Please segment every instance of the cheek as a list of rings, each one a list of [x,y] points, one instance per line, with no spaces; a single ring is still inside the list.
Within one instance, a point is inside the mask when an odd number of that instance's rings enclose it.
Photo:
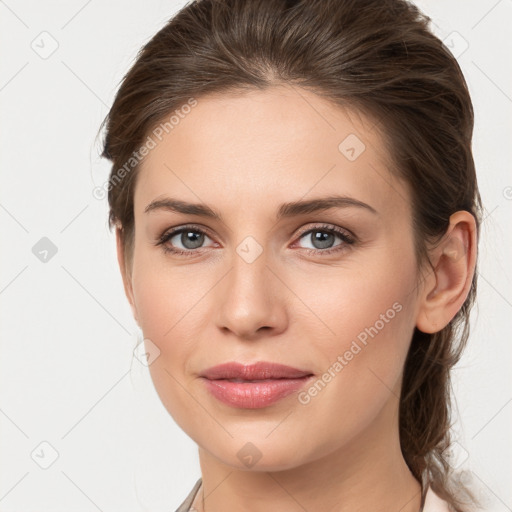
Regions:
[[[323,378],[330,381],[324,386],[322,382],[307,391],[303,401],[311,400],[306,407],[311,406],[309,414],[316,417],[319,423],[325,425],[327,437],[347,440],[373,423],[386,405],[398,406],[401,377],[414,327],[414,309],[409,278],[403,275],[403,281],[398,281],[385,278],[380,281],[364,281],[359,289],[354,289],[349,300],[343,294],[339,294],[338,303],[344,307],[341,311],[331,307],[330,311],[331,325],[337,334],[335,343],[322,347],[323,352],[329,354]]]
[[[317,370],[323,380],[304,396],[304,403],[308,402],[321,417],[334,411],[357,422],[370,417],[383,405],[399,382],[415,324],[414,290],[416,273],[413,260],[395,261],[391,259],[389,264],[375,267],[358,275],[347,273],[337,279],[323,280],[315,277],[296,285],[294,289],[314,313],[309,316],[309,321],[303,321],[300,327],[301,338],[307,341],[312,360],[321,362]]]
[[[396,349],[403,345],[407,345],[409,338],[407,334],[414,323],[414,290],[416,279],[416,273],[412,261],[394,261],[390,254],[388,258],[379,258],[377,263],[372,266],[370,262],[360,265],[365,269],[358,272],[342,269],[338,273],[332,268],[325,278],[315,274],[304,275],[293,283],[294,292],[308,306],[309,323],[306,318],[296,320],[301,324],[301,329],[307,329],[309,335],[304,338],[317,345],[316,350],[332,357],[349,350],[352,341],[357,340],[362,347],[372,339],[378,339],[381,345],[385,344]],[[297,303],[297,308],[303,310],[301,304]]]
[[[144,272],[140,272],[134,282],[134,295],[139,315],[139,319],[145,340],[146,352],[151,352],[156,344],[159,354],[149,366],[150,375],[155,389],[163,405],[179,426],[186,432],[192,432],[198,428],[194,420],[199,417],[199,411],[192,415],[190,410],[194,403],[188,388],[190,383],[183,366],[192,358],[194,351],[194,336],[186,326],[190,326],[190,315],[194,313],[194,306],[200,299],[188,288],[175,279],[163,278],[162,272],[148,270],[148,266]]]
[[[184,266],[173,268],[160,253],[161,249],[155,250],[149,250],[142,248],[137,252],[134,262],[133,275],[133,287],[134,299],[142,329],[145,336],[153,340],[163,352],[172,344],[172,340],[195,313],[195,309],[205,292],[208,285],[204,280],[196,278],[192,272]]]
[[[215,276],[211,276],[212,283],[205,281],[208,277],[191,276],[191,271],[183,267],[174,269],[161,263],[157,264],[153,255],[153,260],[140,254],[133,268],[133,291],[140,324],[147,344],[155,344],[160,354],[148,367],[155,388],[165,408],[185,431],[193,430],[195,420],[200,417],[200,408],[194,416],[190,410],[194,403],[190,393],[190,385],[193,378],[188,371],[188,365],[194,358],[201,335],[207,327],[208,315],[203,309],[208,302],[208,296],[204,294],[213,286]],[[151,346],[146,345],[146,351],[150,351]]]

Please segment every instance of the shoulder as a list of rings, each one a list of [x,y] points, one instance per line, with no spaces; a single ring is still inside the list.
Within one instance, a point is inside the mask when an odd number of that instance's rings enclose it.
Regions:
[[[202,482],[202,478],[199,478],[190,492],[186,498],[178,508],[177,508],[175,512],[190,512],[192,504],[200,487]]]
[[[425,500],[424,505],[422,512],[450,512],[447,502],[443,500],[432,490],[430,486],[429,486],[425,496]]]

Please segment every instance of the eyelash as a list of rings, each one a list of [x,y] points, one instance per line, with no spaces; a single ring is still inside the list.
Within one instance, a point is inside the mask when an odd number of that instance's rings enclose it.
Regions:
[[[356,241],[355,237],[340,229],[334,226],[322,224],[309,229],[298,236],[298,240],[313,232],[327,232],[339,236],[343,243],[332,248],[323,250],[319,249],[303,249],[309,254],[319,255],[319,253],[327,255],[347,250],[347,245],[353,245]],[[208,236],[208,233],[198,226],[194,225],[187,225],[165,232],[161,235],[155,245],[159,246],[161,245],[164,252],[187,257],[196,255],[201,248],[196,249],[184,250],[169,247],[166,243],[172,238],[178,234],[185,232],[191,232],[203,234]]]

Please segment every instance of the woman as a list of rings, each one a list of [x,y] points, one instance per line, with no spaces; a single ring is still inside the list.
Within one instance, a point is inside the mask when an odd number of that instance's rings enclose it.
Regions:
[[[450,372],[467,342],[470,309],[475,297],[477,250],[481,206],[471,149],[473,110],[466,83],[456,60],[428,28],[429,19],[403,0],[203,0],[188,3],[147,43],[121,85],[107,119],[103,156],[113,162],[108,188],[111,227],[116,227],[118,257],[126,294],[144,337],[144,348],[153,382],[163,404],[182,429],[198,444],[201,476],[178,511],[381,511],[422,512],[470,510],[477,502],[450,468]]]

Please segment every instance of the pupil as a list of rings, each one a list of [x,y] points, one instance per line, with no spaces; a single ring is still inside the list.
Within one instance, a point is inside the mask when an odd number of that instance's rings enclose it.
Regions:
[[[204,235],[200,233],[194,232],[182,232],[182,240],[183,245],[189,249],[194,249],[201,246],[203,239]]]
[[[321,231],[316,231],[314,237],[315,244],[312,244],[316,247],[315,243],[320,246],[316,248],[328,248],[332,246],[332,240],[329,238],[334,236],[333,234]]]

